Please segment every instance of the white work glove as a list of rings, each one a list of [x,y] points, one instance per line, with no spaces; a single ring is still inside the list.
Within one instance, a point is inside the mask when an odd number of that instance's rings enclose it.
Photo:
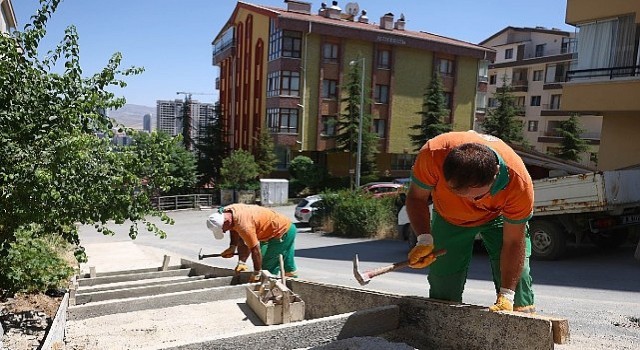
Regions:
[[[410,251],[408,256],[409,264],[410,268],[423,268],[428,266],[435,261],[436,257],[432,255],[431,257],[425,258],[434,250],[433,237],[431,234],[422,234],[417,237],[417,243],[415,247]]]
[[[515,293],[513,290],[506,288],[501,287],[499,292],[497,296],[497,299],[494,305],[489,308],[490,311],[513,311],[513,308]]]

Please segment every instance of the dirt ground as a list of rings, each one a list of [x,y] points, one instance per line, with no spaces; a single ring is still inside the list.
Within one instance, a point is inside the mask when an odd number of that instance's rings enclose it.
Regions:
[[[50,296],[43,293],[31,294],[18,293],[12,298],[0,297],[0,321],[5,334],[2,337],[2,349],[23,350],[39,348],[42,342],[63,298]],[[16,319],[25,318],[17,326]],[[41,316],[40,312],[47,316]]]
[[[62,297],[53,297],[46,295],[43,293],[32,294],[18,293],[12,298],[4,298],[0,299],[0,308],[3,315],[6,309],[6,313],[16,313],[35,310],[44,312],[48,317],[53,318],[62,300]]]

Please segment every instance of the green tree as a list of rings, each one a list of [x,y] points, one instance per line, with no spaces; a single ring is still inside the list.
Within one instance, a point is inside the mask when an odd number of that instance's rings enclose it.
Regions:
[[[277,158],[274,149],[274,141],[266,128],[262,128],[257,138],[253,152],[259,169],[259,177],[264,178],[268,177],[273,171],[277,162]]]
[[[291,162],[288,169],[293,179],[308,188],[313,189],[317,189],[326,176],[326,171],[318,166],[312,159],[306,156],[296,156]]]
[[[346,83],[342,88],[346,93],[345,97],[340,101],[345,104],[344,113],[340,114],[339,118],[336,123],[336,150],[346,152],[350,152],[350,169],[355,168],[355,162],[353,158],[356,156],[358,148],[359,122],[360,122],[361,83],[366,85],[366,82],[361,82],[362,67],[361,60],[356,59],[357,64],[351,65],[347,76]],[[363,110],[362,112],[361,175],[373,175],[377,173],[376,161],[377,147],[379,138],[377,134],[372,131],[372,122],[371,115],[367,113]],[[370,104],[370,100],[366,98],[367,91],[365,90],[364,104]]]
[[[223,160],[223,164],[221,170],[222,184],[224,187],[231,188],[238,190],[246,190],[256,186],[257,178],[259,174],[260,170],[253,155],[249,152],[245,150],[236,150],[231,152],[230,156]]]
[[[120,69],[121,53],[115,53],[100,72],[84,78],[80,65],[80,51],[76,29],[72,26],[66,28],[63,40],[41,59],[38,52],[38,45],[46,33],[46,25],[61,0],[41,1],[41,7],[24,30],[0,35],[0,135],[0,261],[8,256],[12,242],[16,242],[16,233],[28,228],[34,238],[50,235],[59,236],[76,246],[79,260],[85,258],[81,249],[77,230],[78,224],[96,224],[97,229],[106,234],[115,234],[104,225],[112,220],[119,224],[131,219],[129,234],[134,239],[138,233],[138,224],[143,223],[147,229],[164,238],[167,234],[145,218],[147,214],[158,216],[166,223],[173,222],[169,217],[153,208],[149,199],[154,190],[140,174],[139,160],[168,152],[163,148],[153,149],[141,155],[110,143],[113,124],[101,111],[121,107],[125,102],[124,98],[116,98],[110,88],[127,86],[121,77],[142,73],[142,68]],[[168,190],[173,185],[168,164],[155,170],[154,184]],[[51,72],[56,67],[60,67],[60,73]]]
[[[181,135],[173,137],[166,132],[156,131],[151,133],[131,131],[133,142],[131,146],[124,147],[121,151],[131,153],[137,158],[137,175],[145,180],[147,187],[168,194],[185,193],[190,191],[196,182],[196,159],[193,153],[184,148]]]
[[[444,117],[448,115],[449,111],[446,107],[446,101],[443,92],[443,86],[441,78],[436,70],[433,76],[425,94],[423,100],[422,111],[416,113],[421,116],[421,123],[410,127],[410,129],[418,131],[418,134],[409,135],[412,143],[416,147],[413,149],[417,151],[430,139],[441,134],[452,130],[451,125],[444,122]]]
[[[220,111],[220,103],[216,102],[214,109],[214,119],[212,123],[206,127],[206,132],[205,136],[197,146],[198,155],[197,170],[199,175],[198,184],[201,186],[211,185],[220,179],[220,170],[222,166],[222,161],[228,156],[230,152],[228,143],[224,139],[224,123]]]
[[[489,110],[488,114],[482,125],[484,132],[497,137],[508,143],[512,143],[525,145],[526,142],[523,136],[522,127],[522,123],[517,118],[520,108],[516,106],[515,97],[505,75],[502,81],[502,86],[497,88],[495,96],[498,106]]]
[[[562,121],[560,123],[560,127],[555,129],[562,138],[560,150],[556,153],[554,155],[559,158],[579,162],[581,159],[581,153],[586,152],[589,148],[587,141],[581,138],[580,135],[585,131],[580,126],[579,119],[579,115],[573,113],[568,120]]]

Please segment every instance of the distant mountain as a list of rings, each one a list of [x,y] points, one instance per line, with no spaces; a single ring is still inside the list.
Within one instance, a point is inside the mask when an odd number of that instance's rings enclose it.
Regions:
[[[143,118],[145,114],[151,114],[151,121],[152,129],[155,129],[156,119],[156,107],[152,107],[132,104],[125,104],[124,106],[116,110],[109,110],[109,116],[125,126],[135,129],[143,130]]]

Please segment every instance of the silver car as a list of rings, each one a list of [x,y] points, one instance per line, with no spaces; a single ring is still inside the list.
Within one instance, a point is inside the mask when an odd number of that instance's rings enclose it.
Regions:
[[[317,204],[313,205],[322,199],[320,195],[311,195],[313,196],[308,196],[301,200],[295,208],[294,215],[299,222],[308,223],[314,212],[317,208]]]

